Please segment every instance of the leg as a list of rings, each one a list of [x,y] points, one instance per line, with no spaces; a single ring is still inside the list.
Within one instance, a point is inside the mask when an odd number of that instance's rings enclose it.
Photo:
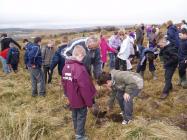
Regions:
[[[39,84],[39,95],[41,96],[45,96],[46,92],[45,87],[45,83],[44,74],[42,70],[40,69],[36,69],[38,70],[37,79],[37,80]]]
[[[83,108],[78,109],[77,114],[77,122],[76,135],[83,137],[85,136],[85,127],[87,112],[87,107],[83,107]]]
[[[77,109],[72,109],[72,118],[75,132],[76,134],[77,124]]]
[[[31,67],[30,72],[31,77],[32,89],[32,96],[37,96],[38,92],[37,94],[37,80],[35,76],[36,75],[35,72],[36,74],[35,69],[32,69]]]
[[[2,63],[3,71],[3,72],[7,74],[11,71],[10,70],[7,64],[6,59],[5,59],[1,56],[0,55],[0,59]]]
[[[135,90],[134,88],[133,93],[129,93],[130,97],[130,100],[128,101],[123,100],[124,102],[123,101],[124,106],[124,110],[123,114],[124,116],[124,120],[128,122],[130,120],[132,120],[133,112],[133,101],[134,97],[135,97],[139,94],[140,90],[136,89]]]
[[[186,79],[186,70],[187,64],[183,63],[185,62],[180,62],[179,65],[178,69],[179,71],[179,75],[181,82],[185,81]]]
[[[118,70],[119,70],[120,66],[120,59],[117,57],[116,56],[115,63],[115,69]]]
[[[44,78],[45,76],[44,80],[45,78],[45,83],[47,83],[47,73],[48,75],[47,67],[45,66],[43,66]]]
[[[167,94],[168,95],[171,88],[172,90],[172,77],[175,71],[176,67],[172,67],[174,68],[167,68],[165,71],[165,85],[163,90],[163,94]]]
[[[158,79],[157,78],[155,71],[156,69],[154,64],[154,60],[149,60],[149,70],[152,74],[154,80]]]
[[[121,110],[123,113],[124,109],[124,107],[123,100],[124,102],[123,96],[124,92],[123,91],[119,91],[118,89],[116,96],[117,99]]]
[[[126,71],[127,69],[127,64],[126,60],[122,60],[119,62],[121,62],[120,66],[121,64],[120,68],[121,66],[121,70]]]
[[[109,53],[110,63],[110,69],[116,68],[115,67],[115,54],[111,53]]]

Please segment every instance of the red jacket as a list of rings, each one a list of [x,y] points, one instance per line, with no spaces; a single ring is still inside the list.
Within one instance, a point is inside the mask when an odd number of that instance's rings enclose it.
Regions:
[[[0,51],[0,56],[2,56],[5,60],[7,58],[7,54],[8,54],[10,48],[8,48],[2,51]]]
[[[64,91],[67,96],[70,103],[71,108],[77,108],[88,107],[92,107],[93,103],[93,99],[96,94],[96,90],[85,67],[82,63],[75,60],[67,60],[65,65],[62,71],[62,84],[64,88]]]

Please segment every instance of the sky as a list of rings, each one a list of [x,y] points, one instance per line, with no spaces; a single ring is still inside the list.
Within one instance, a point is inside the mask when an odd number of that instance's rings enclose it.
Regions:
[[[151,23],[163,23],[166,21],[171,19],[175,22],[179,22],[183,19],[187,19],[187,0],[0,0],[0,28],[24,27],[28,28],[41,27],[60,27],[62,24],[65,27],[76,25],[78,26],[85,25],[115,25],[128,24]]]

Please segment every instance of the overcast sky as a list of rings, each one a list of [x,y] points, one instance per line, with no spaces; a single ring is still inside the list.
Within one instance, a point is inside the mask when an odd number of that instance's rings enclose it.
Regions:
[[[171,19],[175,22],[179,22],[183,19],[187,19],[187,0],[0,0],[0,28],[5,27],[16,27],[23,26],[27,27],[37,26],[41,26],[45,24],[56,25],[60,24],[67,25],[75,25],[86,24],[90,25],[99,24],[103,24],[107,25],[112,24],[125,24],[152,23],[162,23],[170,19]]]

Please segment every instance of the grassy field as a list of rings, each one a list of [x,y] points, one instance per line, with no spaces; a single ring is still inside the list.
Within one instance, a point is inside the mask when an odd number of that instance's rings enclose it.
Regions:
[[[89,112],[88,114],[86,126],[86,132],[90,140],[187,140],[187,91],[177,86],[178,78],[178,71],[176,71],[173,81],[174,89],[166,100],[161,100],[159,99],[164,83],[164,74],[163,67],[158,59],[156,65],[157,68],[158,80],[152,80],[151,75],[148,71],[146,71],[145,78],[145,86],[140,96],[134,100],[135,104],[134,109],[134,121],[127,126],[122,126],[121,123],[122,119],[117,102],[112,112],[103,115],[96,118]],[[31,97],[31,84],[28,71],[23,68],[22,61],[18,74],[11,73],[11,74],[5,76],[0,70],[0,140],[70,140],[74,138],[74,132],[71,117],[71,112],[63,107],[67,103],[63,95],[63,91],[59,86],[60,78],[55,70],[53,83],[47,86],[47,96],[44,98],[40,97],[34,98]],[[96,87],[98,91],[98,95],[96,101],[99,105],[102,112],[106,111],[107,101],[109,97],[109,92],[105,89],[101,87]],[[80,33],[71,37],[70,38],[81,36]],[[56,38],[57,42],[59,42],[60,38]],[[47,39],[43,40],[46,44]]]

